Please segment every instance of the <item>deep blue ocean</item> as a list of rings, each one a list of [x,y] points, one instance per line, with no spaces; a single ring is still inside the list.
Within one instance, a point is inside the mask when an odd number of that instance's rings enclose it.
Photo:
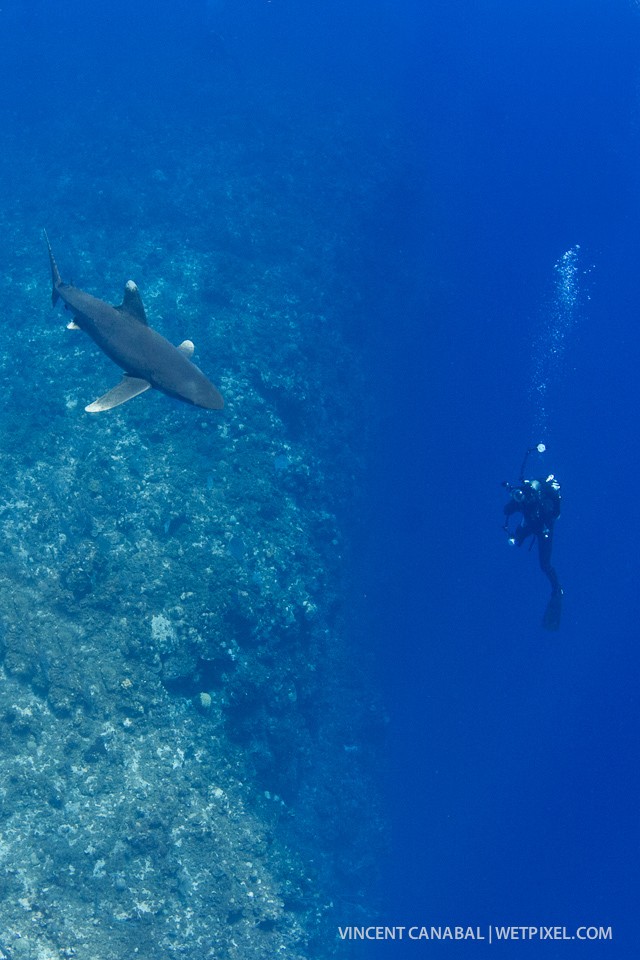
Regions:
[[[427,0],[369,1],[218,0],[90,3],[5,0],[0,9],[0,275],[3,281],[0,547],[0,784],[0,960],[129,957],[233,960],[407,957],[635,958],[640,887],[638,590],[640,345],[640,5],[630,0]],[[197,364],[225,397],[224,411],[196,408],[154,389],[114,410],[92,415],[83,408],[117,383],[122,373],[52,300],[45,227],[63,280],[116,306],[130,276],[139,286],[149,322],[174,344],[193,338]],[[558,477],[563,509],[554,529],[553,560],[565,593],[559,630],[541,627],[549,590],[534,549],[505,542],[503,509],[527,449],[542,442],[526,463],[525,477]],[[514,927],[510,942],[490,943],[496,929]]]

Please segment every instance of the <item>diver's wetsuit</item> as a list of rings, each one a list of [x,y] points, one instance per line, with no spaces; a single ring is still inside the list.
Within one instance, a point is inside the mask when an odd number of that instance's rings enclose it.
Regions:
[[[509,534],[508,519],[515,513],[520,513],[522,517],[520,524],[510,536],[510,541],[519,546],[532,535],[537,539],[540,566],[551,584],[552,594],[542,623],[547,629],[556,630],[559,626],[561,612],[562,590],[556,571],[551,562],[554,521],[560,516],[560,486],[552,475],[545,479],[533,480],[522,480],[518,486],[511,488],[512,499],[504,506],[505,522],[504,528]]]

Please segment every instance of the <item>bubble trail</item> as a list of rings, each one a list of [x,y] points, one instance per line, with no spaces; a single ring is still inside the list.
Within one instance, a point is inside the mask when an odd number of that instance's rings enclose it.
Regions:
[[[579,257],[580,246],[576,244],[562,255],[554,265],[554,275],[552,295],[545,309],[540,331],[534,342],[532,354],[533,364],[531,387],[531,400],[534,412],[532,435],[546,437],[549,431],[548,395],[551,387],[560,378],[567,339],[576,322],[581,295]]]

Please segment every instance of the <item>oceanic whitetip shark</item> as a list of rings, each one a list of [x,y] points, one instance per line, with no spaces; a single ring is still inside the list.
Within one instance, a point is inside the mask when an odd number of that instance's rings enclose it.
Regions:
[[[50,259],[52,279],[52,302],[54,306],[60,298],[74,314],[74,320],[68,324],[68,329],[82,329],[93,339],[106,355],[125,371],[120,383],[84,409],[88,412],[94,413],[114,408],[152,387],[178,399],[206,409],[222,409],[223,398],[216,388],[191,360],[195,348],[191,340],[186,340],[176,347],[149,326],[137,284],[130,280],[125,285],[123,303],[116,307],[62,281],[46,231],[44,232]]]

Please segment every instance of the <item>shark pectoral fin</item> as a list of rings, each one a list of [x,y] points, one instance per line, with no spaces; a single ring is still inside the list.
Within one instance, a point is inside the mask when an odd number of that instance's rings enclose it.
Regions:
[[[185,340],[176,348],[189,359],[193,356],[195,350],[195,346],[193,342],[189,340]]]
[[[136,378],[125,375],[121,381],[113,388],[95,401],[85,407],[85,411],[92,413],[100,412],[111,409],[120,405],[149,389],[151,385],[148,381],[140,378]]]

